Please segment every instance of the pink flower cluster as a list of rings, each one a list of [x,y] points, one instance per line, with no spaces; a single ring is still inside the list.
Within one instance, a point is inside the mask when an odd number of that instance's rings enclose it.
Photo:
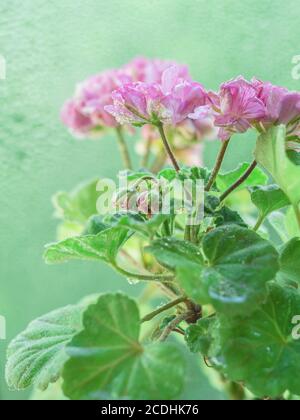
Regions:
[[[158,59],[151,60],[141,57],[133,60],[122,68],[109,70],[93,76],[82,82],[77,85],[74,96],[65,103],[61,112],[61,117],[62,121],[76,137],[94,137],[100,135],[103,128],[113,128],[119,125],[118,121],[106,110],[106,106],[113,105],[113,100],[112,93],[118,89],[136,82],[145,83],[156,83],[160,82],[164,71],[170,67],[176,65],[179,76],[187,80],[190,79],[189,72],[187,66],[179,65],[171,61],[157,60]]]
[[[77,86],[74,97],[66,102],[63,107],[61,114],[62,121],[71,131],[76,137],[83,137],[97,135],[101,128],[106,127],[116,127],[118,124],[114,117],[104,109],[106,106],[112,103],[112,92],[122,86],[123,84],[130,83],[131,79],[124,72],[116,70],[111,70],[91,77]]]
[[[152,83],[138,82],[125,85],[112,94],[113,101],[113,105],[105,107],[106,111],[110,112],[120,124],[126,123],[135,125],[154,124],[161,123],[175,126],[183,122],[196,108],[206,106],[209,100],[207,94],[202,85],[182,77],[180,67],[172,66],[163,72],[160,83]]]
[[[254,79],[250,82],[246,81],[243,76],[222,85],[219,94],[211,94],[212,103],[216,114],[215,121],[215,125],[220,127],[219,136],[222,139],[227,139],[231,137],[233,133],[241,133],[245,132],[252,127],[263,130],[267,129],[272,125],[284,124],[290,126],[299,123],[300,117],[300,92],[291,92],[284,88]]]
[[[300,137],[300,92],[291,92],[284,88],[254,79],[248,82],[242,76],[222,84],[218,93],[209,92],[199,83],[192,80],[187,67],[168,61],[137,58],[120,69],[107,71],[92,77],[79,85],[73,98],[66,103],[62,111],[62,120],[74,134],[81,136],[93,136],[106,127],[116,127],[122,124],[147,127],[142,132],[144,136],[152,136],[151,128],[161,124],[184,133],[192,139],[218,137],[223,140],[228,140],[234,133],[243,133],[252,127],[260,131],[268,129],[271,125],[284,124],[288,127],[288,136],[292,139]]]

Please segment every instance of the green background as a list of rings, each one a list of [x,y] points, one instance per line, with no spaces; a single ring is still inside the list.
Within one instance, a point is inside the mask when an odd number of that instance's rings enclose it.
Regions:
[[[108,0],[11,0],[0,4],[0,53],[7,60],[7,79],[0,82],[0,273],[0,313],[7,318],[8,340],[0,342],[0,399],[14,399],[29,395],[9,392],[3,380],[4,356],[8,341],[35,317],[64,304],[77,301],[84,295],[98,291],[122,289],[136,295],[138,291],[102,265],[77,263],[54,267],[44,265],[42,257],[44,243],[54,240],[56,224],[50,200],[51,195],[58,190],[68,190],[81,181],[97,176],[114,177],[120,164],[113,138],[106,137],[100,142],[75,142],[61,124],[58,117],[59,110],[65,98],[71,95],[76,82],[100,70],[121,65],[136,55],[174,59],[188,64],[194,77],[209,88],[216,89],[221,82],[241,74],[247,77],[255,76],[299,90],[300,82],[292,79],[292,57],[300,54],[299,0]],[[201,377],[193,378],[189,375],[189,397],[197,399],[219,399],[223,397]],[[227,167],[251,158],[252,138],[243,137],[234,142],[226,163]],[[206,163],[211,164],[217,146],[215,142],[206,149]]]

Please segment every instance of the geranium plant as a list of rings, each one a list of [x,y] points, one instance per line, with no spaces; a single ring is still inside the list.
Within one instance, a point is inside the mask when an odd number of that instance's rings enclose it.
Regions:
[[[99,138],[114,130],[124,164],[120,176],[124,182],[108,196],[101,179],[80,186],[70,193],[58,193],[54,198],[56,214],[59,219],[58,242],[47,245],[44,257],[47,264],[79,260],[99,261],[107,264],[135,285],[144,281],[145,289],[141,298],[136,300],[121,293],[110,293],[86,297],[78,304],[59,309],[34,321],[9,345],[6,372],[7,384],[14,389],[23,389],[32,385],[45,390],[50,383],[57,382],[66,398],[77,400],[104,399],[179,399],[186,380],[183,344],[220,377],[225,388],[233,399],[296,399],[300,394],[300,377],[297,373],[300,363],[299,317],[300,313],[300,165],[300,94],[256,79],[248,81],[241,77],[222,84],[218,92],[212,92],[193,80],[187,67],[172,62],[137,58],[122,68],[95,75],[77,86],[75,96],[63,106],[62,121],[77,138]],[[231,146],[239,147],[239,142],[245,141],[249,130],[256,132],[257,140],[252,163],[243,162],[229,173],[222,170],[222,163]],[[202,147],[213,139],[220,142],[220,151],[212,169],[202,167]],[[141,137],[136,149],[141,158],[140,170],[133,167],[126,139]],[[99,203],[108,203],[105,213]],[[236,135],[243,134],[244,140]]]

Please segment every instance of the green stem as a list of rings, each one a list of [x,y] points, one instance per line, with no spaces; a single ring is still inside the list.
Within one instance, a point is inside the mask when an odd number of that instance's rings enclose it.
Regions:
[[[187,241],[191,242],[191,227],[190,225],[186,225],[185,230],[184,237],[185,241]]]
[[[168,282],[172,282],[173,279],[174,281],[174,276],[172,275],[158,274],[154,275],[138,274],[129,272],[120,267],[116,264],[113,264],[113,268],[119,273],[127,278],[139,281],[153,281],[166,283]]]
[[[157,127],[158,127],[163,143],[167,153],[176,171],[178,172],[180,171],[180,167],[177,161],[169,143],[166,136],[163,125],[162,123],[158,123]]]
[[[127,169],[132,170],[133,168],[129,152],[123,133],[122,127],[120,126],[116,128],[117,137],[120,153],[122,158],[125,169]]]
[[[151,149],[152,139],[150,138],[148,138],[146,142],[146,147],[145,152],[142,159],[141,164],[141,168],[147,168],[148,166],[149,160]]]
[[[254,231],[257,232],[263,223],[265,219],[265,216],[264,215],[260,215],[255,226],[253,228]]]
[[[195,225],[193,226],[192,227],[192,232],[191,239],[194,244],[198,244],[198,236],[200,228],[200,225]]]
[[[295,213],[299,228],[300,230],[300,211],[299,206],[298,204],[294,204],[293,206]]]
[[[169,237],[172,236],[170,227],[169,222],[167,219],[163,224],[163,228],[164,230],[165,236]]]
[[[221,148],[217,157],[216,163],[213,170],[208,182],[205,188],[205,191],[208,192],[210,191],[212,187],[216,180],[218,174],[222,165],[227,149],[229,145],[230,139],[222,143],[222,144]]]
[[[183,321],[187,319],[190,315],[190,314],[191,313],[187,312],[177,316],[174,320],[172,320],[164,330],[159,339],[160,342],[164,342],[176,327]]]
[[[145,322],[150,321],[155,317],[161,313],[166,311],[186,301],[187,297],[186,296],[182,296],[178,298],[161,307],[145,316],[142,320],[142,322]]]
[[[250,166],[244,174],[231,186],[221,195],[220,200],[223,201],[234,191],[241,185],[245,182],[252,173],[257,166],[258,164],[255,159]]]

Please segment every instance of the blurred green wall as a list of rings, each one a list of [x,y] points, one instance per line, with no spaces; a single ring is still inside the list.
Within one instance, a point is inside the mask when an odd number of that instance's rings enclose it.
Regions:
[[[11,0],[0,4],[0,53],[7,60],[7,79],[0,82],[0,311],[7,319],[8,339],[12,338],[33,318],[61,305],[76,301],[86,294],[99,291],[120,289],[136,293],[127,283],[102,265],[77,263],[55,267],[45,266],[42,260],[43,245],[54,239],[56,223],[49,198],[56,190],[72,188],[78,182],[97,176],[115,176],[120,161],[112,138],[105,138],[100,142],[75,142],[60,124],[58,114],[61,104],[72,93],[75,83],[88,75],[108,67],[121,65],[136,55],[174,59],[189,64],[194,77],[210,88],[216,88],[220,82],[240,74],[267,79],[299,90],[300,82],[291,78],[292,57],[300,54],[299,0],[81,0]],[[232,152],[225,164],[229,166],[251,158],[252,141],[244,138],[232,146]],[[221,396],[200,378],[193,382],[190,397],[217,399]],[[7,341],[0,341],[0,399],[21,398],[7,390],[3,380],[4,355]],[[210,144],[206,154],[206,163],[211,163],[217,144]]]

